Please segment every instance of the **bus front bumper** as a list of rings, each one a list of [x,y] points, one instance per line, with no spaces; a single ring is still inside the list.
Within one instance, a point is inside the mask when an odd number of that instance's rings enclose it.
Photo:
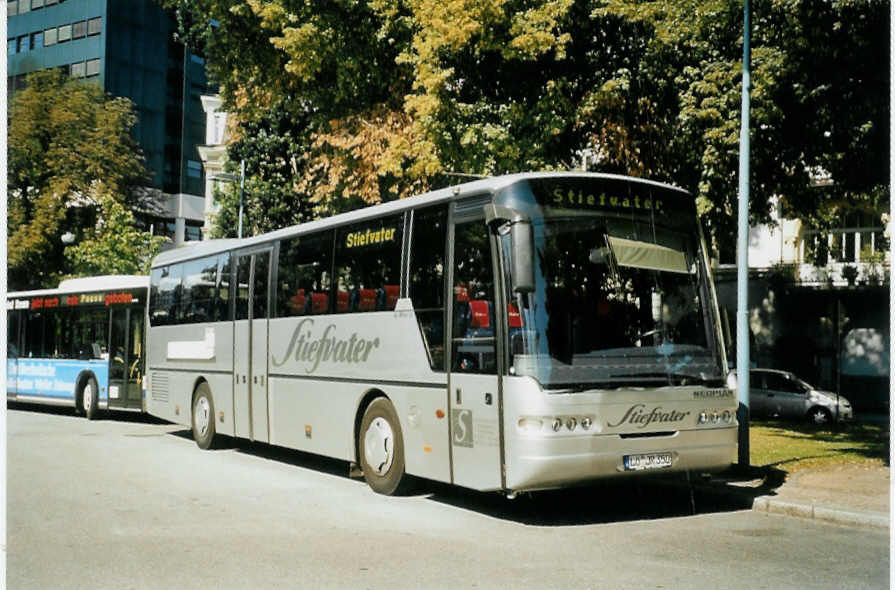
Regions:
[[[681,472],[709,473],[727,469],[737,458],[737,427],[732,427],[678,431],[665,436],[626,438],[615,434],[595,435],[572,435],[527,437],[522,434],[509,441],[506,459],[506,489],[516,491],[547,489],[601,479]],[[642,460],[638,465],[631,457]]]

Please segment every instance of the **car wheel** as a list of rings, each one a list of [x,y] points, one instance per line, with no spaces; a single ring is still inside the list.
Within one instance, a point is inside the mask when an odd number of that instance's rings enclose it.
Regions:
[[[394,495],[406,490],[407,478],[405,474],[404,455],[402,434],[396,411],[388,398],[378,398],[371,403],[364,413],[359,433],[359,457],[365,481],[375,492],[386,495]]]
[[[821,407],[813,407],[807,414],[809,422],[817,426],[829,425],[832,421],[832,414],[828,409]]]
[[[214,407],[210,389],[206,383],[201,383],[197,388],[193,402],[192,413],[192,428],[195,442],[201,449],[206,450],[212,448],[215,437]]]

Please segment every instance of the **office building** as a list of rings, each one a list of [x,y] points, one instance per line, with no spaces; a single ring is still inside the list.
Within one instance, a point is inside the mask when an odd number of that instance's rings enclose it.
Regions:
[[[14,0],[7,2],[8,64],[8,98],[25,86],[27,73],[58,67],[73,77],[96,81],[110,94],[130,98],[134,103],[139,120],[133,132],[143,151],[151,178],[150,188],[161,192],[163,210],[157,215],[142,214],[140,218],[158,234],[168,235],[174,243],[200,238],[204,217],[204,183],[202,163],[196,147],[205,141],[205,114],[199,97],[208,91],[203,60],[175,40],[176,22],[155,0]]]

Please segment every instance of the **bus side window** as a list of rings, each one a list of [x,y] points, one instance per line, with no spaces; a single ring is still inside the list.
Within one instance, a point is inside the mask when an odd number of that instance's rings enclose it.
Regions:
[[[400,285],[401,255],[403,237],[404,213],[374,219],[337,229],[334,278],[336,283],[335,298],[337,313],[349,313],[388,310],[387,303],[398,299],[388,299],[386,287]]]
[[[151,277],[150,300],[150,322],[152,326],[177,324],[180,320],[180,313],[181,281],[182,265],[174,265],[168,267],[152,269]]]
[[[417,210],[413,214],[412,242],[410,248],[409,281],[409,295],[412,301],[419,328],[428,354],[431,368],[436,371],[445,371],[444,316],[444,276],[446,241],[447,206],[436,206]]]
[[[280,242],[276,289],[276,317],[286,317],[328,313],[328,295],[331,285],[331,267],[333,243],[333,231],[323,232],[284,239]]]

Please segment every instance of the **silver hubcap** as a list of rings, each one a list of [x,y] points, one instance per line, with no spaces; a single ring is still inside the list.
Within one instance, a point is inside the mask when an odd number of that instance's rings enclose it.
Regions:
[[[364,441],[364,453],[367,464],[380,476],[385,475],[390,469],[394,454],[394,434],[387,420],[381,417],[377,417],[370,424],[365,434]]]
[[[817,410],[813,415],[813,420],[815,424],[823,424],[827,423],[827,415],[822,411]]]
[[[92,407],[92,403],[93,389],[92,383],[88,382],[85,386],[83,393],[83,398],[82,402],[85,412],[89,413]]]
[[[207,398],[201,397],[197,402],[194,414],[194,419],[197,430],[200,436],[205,436],[209,428],[210,416],[210,406]]]

